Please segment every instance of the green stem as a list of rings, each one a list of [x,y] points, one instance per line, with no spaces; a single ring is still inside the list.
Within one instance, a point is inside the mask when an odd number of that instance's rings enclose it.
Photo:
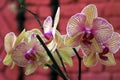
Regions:
[[[81,80],[81,63],[82,57],[79,56],[79,54],[75,48],[73,48],[73,50],[75,53],[78,59],[79,64],[78,65],[78,72],[79,70],[78,76],[78,80]]]
[[[56,52],[60,60],[64,70],[67,76],[68,76],[67,71],[64,64],[63,60],[57,48],[56,51]]]
[[[37,38],[40,42],[46,51],[48,55],[52,61],[53,63],[56,67],[62,76],[64,80],[68,80],[68,78],[67,78],[59,67],[57,63],[52,55],[50,51],[47,47],[45,43],[43,41],[39,35],[36,36]]]

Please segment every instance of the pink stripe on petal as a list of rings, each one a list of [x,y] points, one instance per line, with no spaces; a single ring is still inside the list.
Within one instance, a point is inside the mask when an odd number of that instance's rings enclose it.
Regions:
[[[85,25],[86,18],[85,15],[78,13],[74,15],[69,19],[67,26],[67,34],[70,36],[72,36],[79,32],[80,32],[84,29]]]
[[[89,25],[91,25],[93,23],[94,17],[95,19],[98,15],[96,6],[93,4],[91,4],[87,6],[80,12],[84,14],[85,14],[86,18],[86,23]],[[90,27],[92,26],[88,26]]]
[[[110,40],[109,39],[105,45],[109,48],[109,49],[111,53],[115,53],[119,50],[120,46],[120,34],[116,32],[114,32]]]
[[[24,42],[23,42],[19,44],[14,48],[12,56],[13,61],[18,65],[22,67],[26,66],[28,62],[28,60],[24,58],[26,57],[24,56],[26,52],[28,49],[28,47],[26,43]]]
[[[104,43],[111,38],[113,32],[113,28],[111,24],[106,20],[102,18],[98,17],[99,18],[94,19],[93,26],[93,33],[95,36],[95,38],[99,41],[97,42]]]

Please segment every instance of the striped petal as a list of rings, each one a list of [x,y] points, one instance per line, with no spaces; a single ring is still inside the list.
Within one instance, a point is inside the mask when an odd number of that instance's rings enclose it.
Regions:
[[[24,42],[23,42],[19,44],[14,48],[12,56],[13,61],[18,65],[22,67],[25,67],[27,65],[28,61],[29,60],[25,59],[24,55],[28,49],[28,47],[26,43]]]
[[[76,35],[76,33],[83,31],[84,27],[85,27],[85,23],[86,19],[85,15],[78,13],[74,15],[69,19],[67,26],[67,34],[70,36]]]
[[[93,4],[91,4],[87,6],[80,12],[84,14],[85,14],[86,18],[86,22],[89,26],[90,25],[94,22],[93,21],[98,15],[96,6]],[[91,25],[90,27],[92,27]]]
[[[35,64],[28,64],[26,67],[25,75],[29,75],[33,73],[34,71],[35,73],[36,68],[37,70],[38,65],[34,63]]]
[[[65,46],[72,47],[76,47],[80,45],[80,41],[82,34],[80,32],[75,35],[76,36],[71,37],[70,38],[67,34],[64,40],[64,42]]]
[[[11,32],[7,34],[6,35],[4,39],[4,44],[6,52],[9,53],[13,47],[16,40],[16,36],[15,35],[13,32]]]
[[[83,56],[83,60],[85,65],[88,67],[95,66],[98,60],[96,56],[96,52],[95,54],[92,50],[91,53],[89,55],[85,56]]]
[[[114,32],[110,40],[106,42],[108,43],[105,43],[105,47],[106,45],[109,49],[111,53],[115,53],[119,50],[120,46],[120,34],[116,32]]]
[[[51,16],[48,16],[45,20],[43,24],[44,33],[48,33],[52,31],[52,20]]]
[[[113,32],[113,28],[111,24],[106,20],[102,18],[98,17],[99,18],[94,19],[93,26],[93,32],[95,36],[95,38],[96,38],[98,42],[103,43],[104,43],[111,38]]]
[[[109,53],[105,54],[104,56],[108,58],[108,60],[105,60],[101,59],[99,55],[97,55],[98,58],[101,63],[108,66],[111,66],[116,64],[113,54]]]

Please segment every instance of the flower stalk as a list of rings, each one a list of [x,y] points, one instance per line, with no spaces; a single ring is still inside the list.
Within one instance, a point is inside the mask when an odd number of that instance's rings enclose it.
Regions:
[[[39,35],[36,36],[37,38],[40,42],[46,51],[48,55],[52,61],[56,68],[57,68],[61,75],[64,80],[69,80],[64,74],[60,68],[59,67],[57,63],[52,55],[50,51],[47,47],[46,45]]]
[[[78,80],[81,80],[81,65],[82,57],[79,56],[79,54],[75,48],[73,48],[73,50],[75,53],[77,57],[78,61],[78,73],[79,71],[78,76]]]

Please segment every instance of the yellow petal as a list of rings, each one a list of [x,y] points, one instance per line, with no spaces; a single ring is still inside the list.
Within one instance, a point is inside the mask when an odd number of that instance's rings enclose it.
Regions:
[[[14,33],[12,32],[11,32],[7,34],[4,39],[4,44],[6,52],[9,53],[13,47],[16,40],[16,37]]]
[[[64,42],[65,46],[74,47],[76,47],[80,45],[81,33],[77,33],[75,36],[71,37],[70,37],[66,35]]]
[[[65,48],[68,49],[68,50],[63,50],[63,49],[59,50],[59,52],[64,62],[66,62],[69,66],[72,66],[73,65],[73,62],[72,62],[72,56],[74,53],[73,51],[70,52],[69,50],[73,50],[69,48]],[[72,53],[71,53],[72,52]]]
[[[24,29],[17,38],[16,42],[15,43],[16,46],[23,38],[25,34],[25,29]]]
[[[35,64],[28,64],[26,67],[25,75],[29,75],[33,73],[34,71],[35,73],[36,68],[37,70],[38,65],[34,63]]]
[[[98,15],[96,6],[93,4],[91,4],[87,6],[80,12],[86,15],[86,20],[87,18],[86,23],[90,25],[93,23],[93,19],[97,17]]]
[[[3,64],[8,66],[12,64],[13,61],[11,57],[11,54],[7,54],[3,61]]]
[[[90,67],[96,65],[97,61],[98,61],[96,55],[96,53],[91,52],[88,56],[84,56],[83,58],[84,64],[88,67]]]
[[[56,29],[56,33],[55,38],[57,44],[57,48],[60,48],[64,47],[64,41],[60,33],[60,31],[59,33]]]
[[[94,51],[99,53],[102,52],[103,48],[101,46],[94,37],[91,41],[92,43],[91,48],[92,46],[92,50],[94,50]]]
[[[105,65],[110,66],[117,64],[116,63],[116,62],[112,53],[108,53],[105,55],[104,56],[108,57],[108,60],[103,60],[99,58],[99,55],[96,56],[98,57],[100,62]]]
[[[43,35],[43,33],[38,29],[32,29],[31,31],[35,33],[36,34],[37,34],[42,37]]]

